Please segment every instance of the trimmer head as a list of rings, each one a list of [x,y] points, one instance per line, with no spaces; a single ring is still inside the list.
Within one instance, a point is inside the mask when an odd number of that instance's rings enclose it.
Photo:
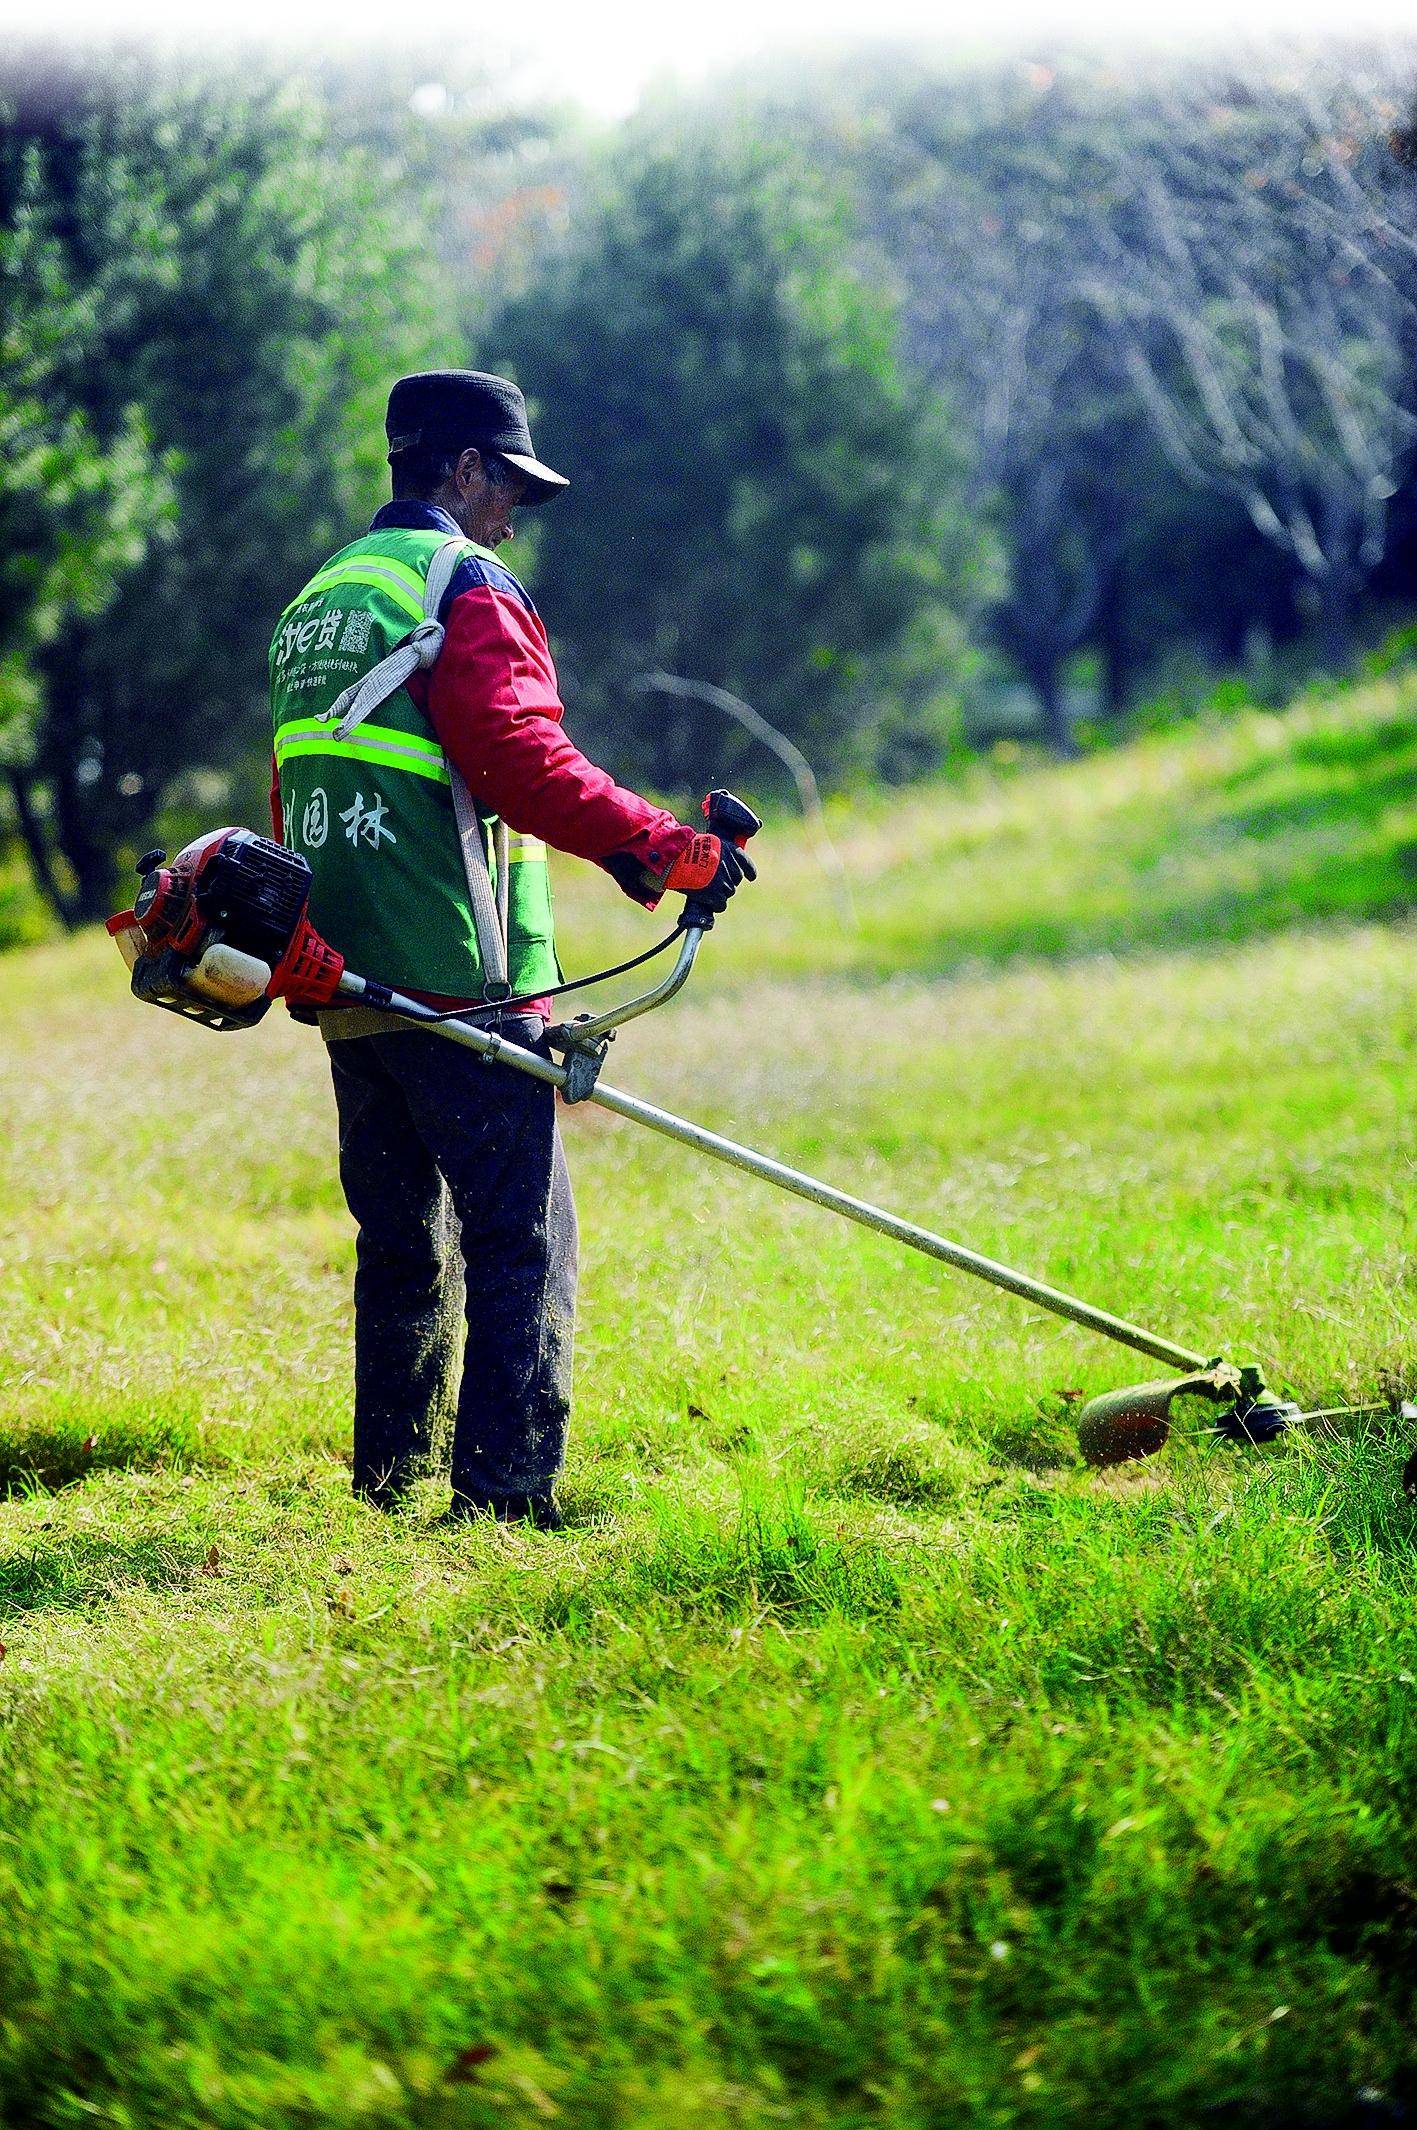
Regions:
[[[1258,1368],[1250,1364],[1240,1369],[1240,1389],[1217,1417],[1215,1430],[1223,1439],[1244,1446],[1265,1446],[1287,1431],[1302,1415],[1298,1403],[1281,1399],[1268,1389]]]
[[[1299,1416],[1299,1406],[1279,1399],[1265,1385],[1260,1370],[1252,1365],[1240,1367],[1220,1360],[1187,1377],[1158,1380],[1101,1394],[1085,1404],[1078,1421],[1079,1446],[1085,1461],[1100,1468],[1150,1456],[1164,1447],[1171,1429],[1170,1406],[1178,1395],[1198,1395],[1221,1406],[1212,1431],[1222,1439],[1249,1447],[1267,1444],[1286,1431]]]

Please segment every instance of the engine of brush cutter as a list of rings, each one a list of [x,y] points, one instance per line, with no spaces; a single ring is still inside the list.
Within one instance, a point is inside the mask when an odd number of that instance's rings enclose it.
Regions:
[[[138,863],[140,886],[133,906],[107,921],[130,969],[133,995],[222,1032],[255,1025],[278,997],[307,1008],[330,1003],[344,969],[344,959],[321,938],[308,919],[311,871],[302,856],[241,826],[215,830],[187,845],[170,863],[162,849],[149,852]]]

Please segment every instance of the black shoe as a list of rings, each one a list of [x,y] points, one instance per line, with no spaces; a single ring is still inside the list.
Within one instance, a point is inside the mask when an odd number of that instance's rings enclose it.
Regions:
[[[536,1494],[514,1494],[503,1496],[483,1496],[455,1493],[444,1521],[448,1523],[463,1523],[487,1516],[500,1523],[524,1522],[539,1530],[556,1531],[564,1528],[564,1519],[551,1492]]]
[[[406,1506],[409,1494],[409,1488],[389,1485],[363,1485],[356,1483],[353,1489],[355,1498],[384,1514],[396,1514]]]

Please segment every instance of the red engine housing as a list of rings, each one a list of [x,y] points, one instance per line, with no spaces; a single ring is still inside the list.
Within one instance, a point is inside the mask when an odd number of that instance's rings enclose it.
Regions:
[[[344,967],[343,957],[318,935],[307,916],[311,873],[305,860],[296,853],[243,827],[217,829],[187,845],[169,864],[163,851],[150,851],[138,865],[141,883],[133,908],[107,921],[131,969],[134,995],[220,1030],[254,1025],[277,997],[307,1008],[325,1005],[335,996]]]

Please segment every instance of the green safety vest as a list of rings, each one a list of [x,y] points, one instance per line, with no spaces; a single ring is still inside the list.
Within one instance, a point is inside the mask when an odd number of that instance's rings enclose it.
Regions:
[[[453,803],[452,772],[430,722],[403,686],[340,741],[326,714],[339,696],[378,664],[424,620],[424,589],[431,561],[448,536],[438,531],[389,528],[367,534],[331,557],[283,612],[269,653],[274,739],[286,844],[306,858],[313,872],[309,914],[316,927],[359,973],[394,986],[471,999],[481,997],[485,978]],[[511,836],[506,891],[508,980],[514,994],[536,994],[560,982],[545,845],[530,836]],[[495,816],[485,816],[482,830],[495,881]],[[490,553],[468,541],[465,553],[491,559]]]

